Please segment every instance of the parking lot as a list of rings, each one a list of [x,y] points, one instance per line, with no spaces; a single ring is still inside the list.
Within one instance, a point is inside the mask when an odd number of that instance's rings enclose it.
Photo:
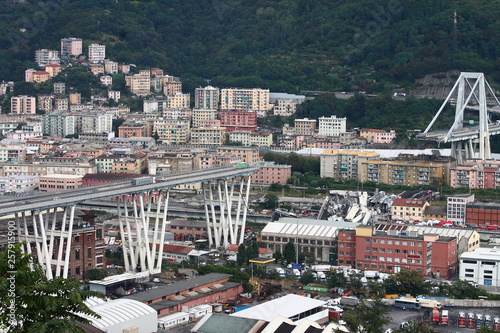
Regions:
[[[497,308],[470,308],[448,307],[444,309],[449,311],[449,326],[433,325],[432,326],[435,330],[439,332],[453,333],[457,332],[464,333],[469,332],[467,333],[475,332],[475,329],[462,328],[458,328],[458,318],[459,312],[479,314],[485,315],[490,314],[492,318],[496,317],[500,317],[500,310]],[[408,310],[398,309],[394,308],[389,314],[392,320],[388,327],[393,329],[398,328],[402,322],[414,320],[417,321],[422,321],[424,312],[421,310]]]

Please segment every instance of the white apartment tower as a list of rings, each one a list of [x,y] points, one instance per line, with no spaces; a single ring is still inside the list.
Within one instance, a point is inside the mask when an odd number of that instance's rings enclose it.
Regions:
[[[88,60],[92,63],[99,63],[104,61],[105,57],[105,49],[106,49],[105,45],[95,44],[90,44],[88,48]]]
[[[35,114],[36,112],[36,99],[35,97],[27,96],[16,96],[11,98],[11,113],[16,114]]]
[[[338,118],[334,115],[330,117],[319,117],[318,135],[323,136],[338,136],[342,133],[346,133],[346,118]]]
[[[44,67],[51,64],[60,64],[59,52],[55,50],[41,49],[35,51],[35,63],[36,61],[39,67]]]
[[[68,38],[65,38],[61,39],[61,56],[73,56],[77,57],[83,53],[82,42],[82,38],[77,38],[72,37]]]
[[[212,86],[208,86],[206,87],[200,87],[195,89],[195,109],[204,109],[215,110],[219,108],[220,89]]]

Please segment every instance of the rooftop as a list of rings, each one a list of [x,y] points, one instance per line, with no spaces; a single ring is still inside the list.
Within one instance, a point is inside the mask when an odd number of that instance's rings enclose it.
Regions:
[[[171,295],[194,288],[199,286],[208,284],[212,283],[216,284],[216,282],[225,279],[229,279],[232,275],[228,274],[214,273],[209,273],[209,274],[198,276],[194,278],[180,281],[175,283],[128,296],[127,295],[127,299],[131,299],[136,300],[141,302],[145,302],[165,296]]]
[[[231,316],[247,318],[260,320],[264,320],[269,322],[273,320],[276,316],[280,315],[286,318],[290,318],[298,314],[323,306],[326,302],[302,296],[291,294],[266,302],[232,314]]]

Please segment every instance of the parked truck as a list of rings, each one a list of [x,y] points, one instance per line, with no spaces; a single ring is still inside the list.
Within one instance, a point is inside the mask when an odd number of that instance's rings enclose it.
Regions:
[[[359,299],[355,297],[346,296],[342,296],[344,297],[341,297],[340,302],[341,305],[354,306],[358,305],[359,301]]]
[[[441,313],[441,320],[440,324],[443,325],[448,325],[449,323],[449,311],[447,310],[442,310]]]
[[[432,323],[439,323],[440,319],[440,310],[436,308],[435,308],[433,309],[432,310],[432,314],[431,319]]]
[[[467,324],[467,328],[475,328],[475,315],[472,313],[468,313]]]
[[[135,178],[131,180],[131,185],[134,186],[138,186],[143,185],[152,184],[155,182],[155,178],[153,177],[142,177],[140,178]]]
[[[465,314],[464,312],[460,312],[458,318],[458,323],[457,323],[459,328],[465,328],[466,326],[466,321]]]

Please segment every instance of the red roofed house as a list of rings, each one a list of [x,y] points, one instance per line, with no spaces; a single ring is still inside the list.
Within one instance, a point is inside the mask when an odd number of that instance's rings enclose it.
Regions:
[[[392,219],[399,219],[405,221],[411,221],[409,220],[417,221],[421,221],[425,220],[425,212],[426,208],[431,205],[426,200],[406,199],[395,199],[392,204],[391,211]]]
[[[50,74],[46,71],[37,71],[32,74],[33,80],[34,83],[44,82],[50,79]]]

